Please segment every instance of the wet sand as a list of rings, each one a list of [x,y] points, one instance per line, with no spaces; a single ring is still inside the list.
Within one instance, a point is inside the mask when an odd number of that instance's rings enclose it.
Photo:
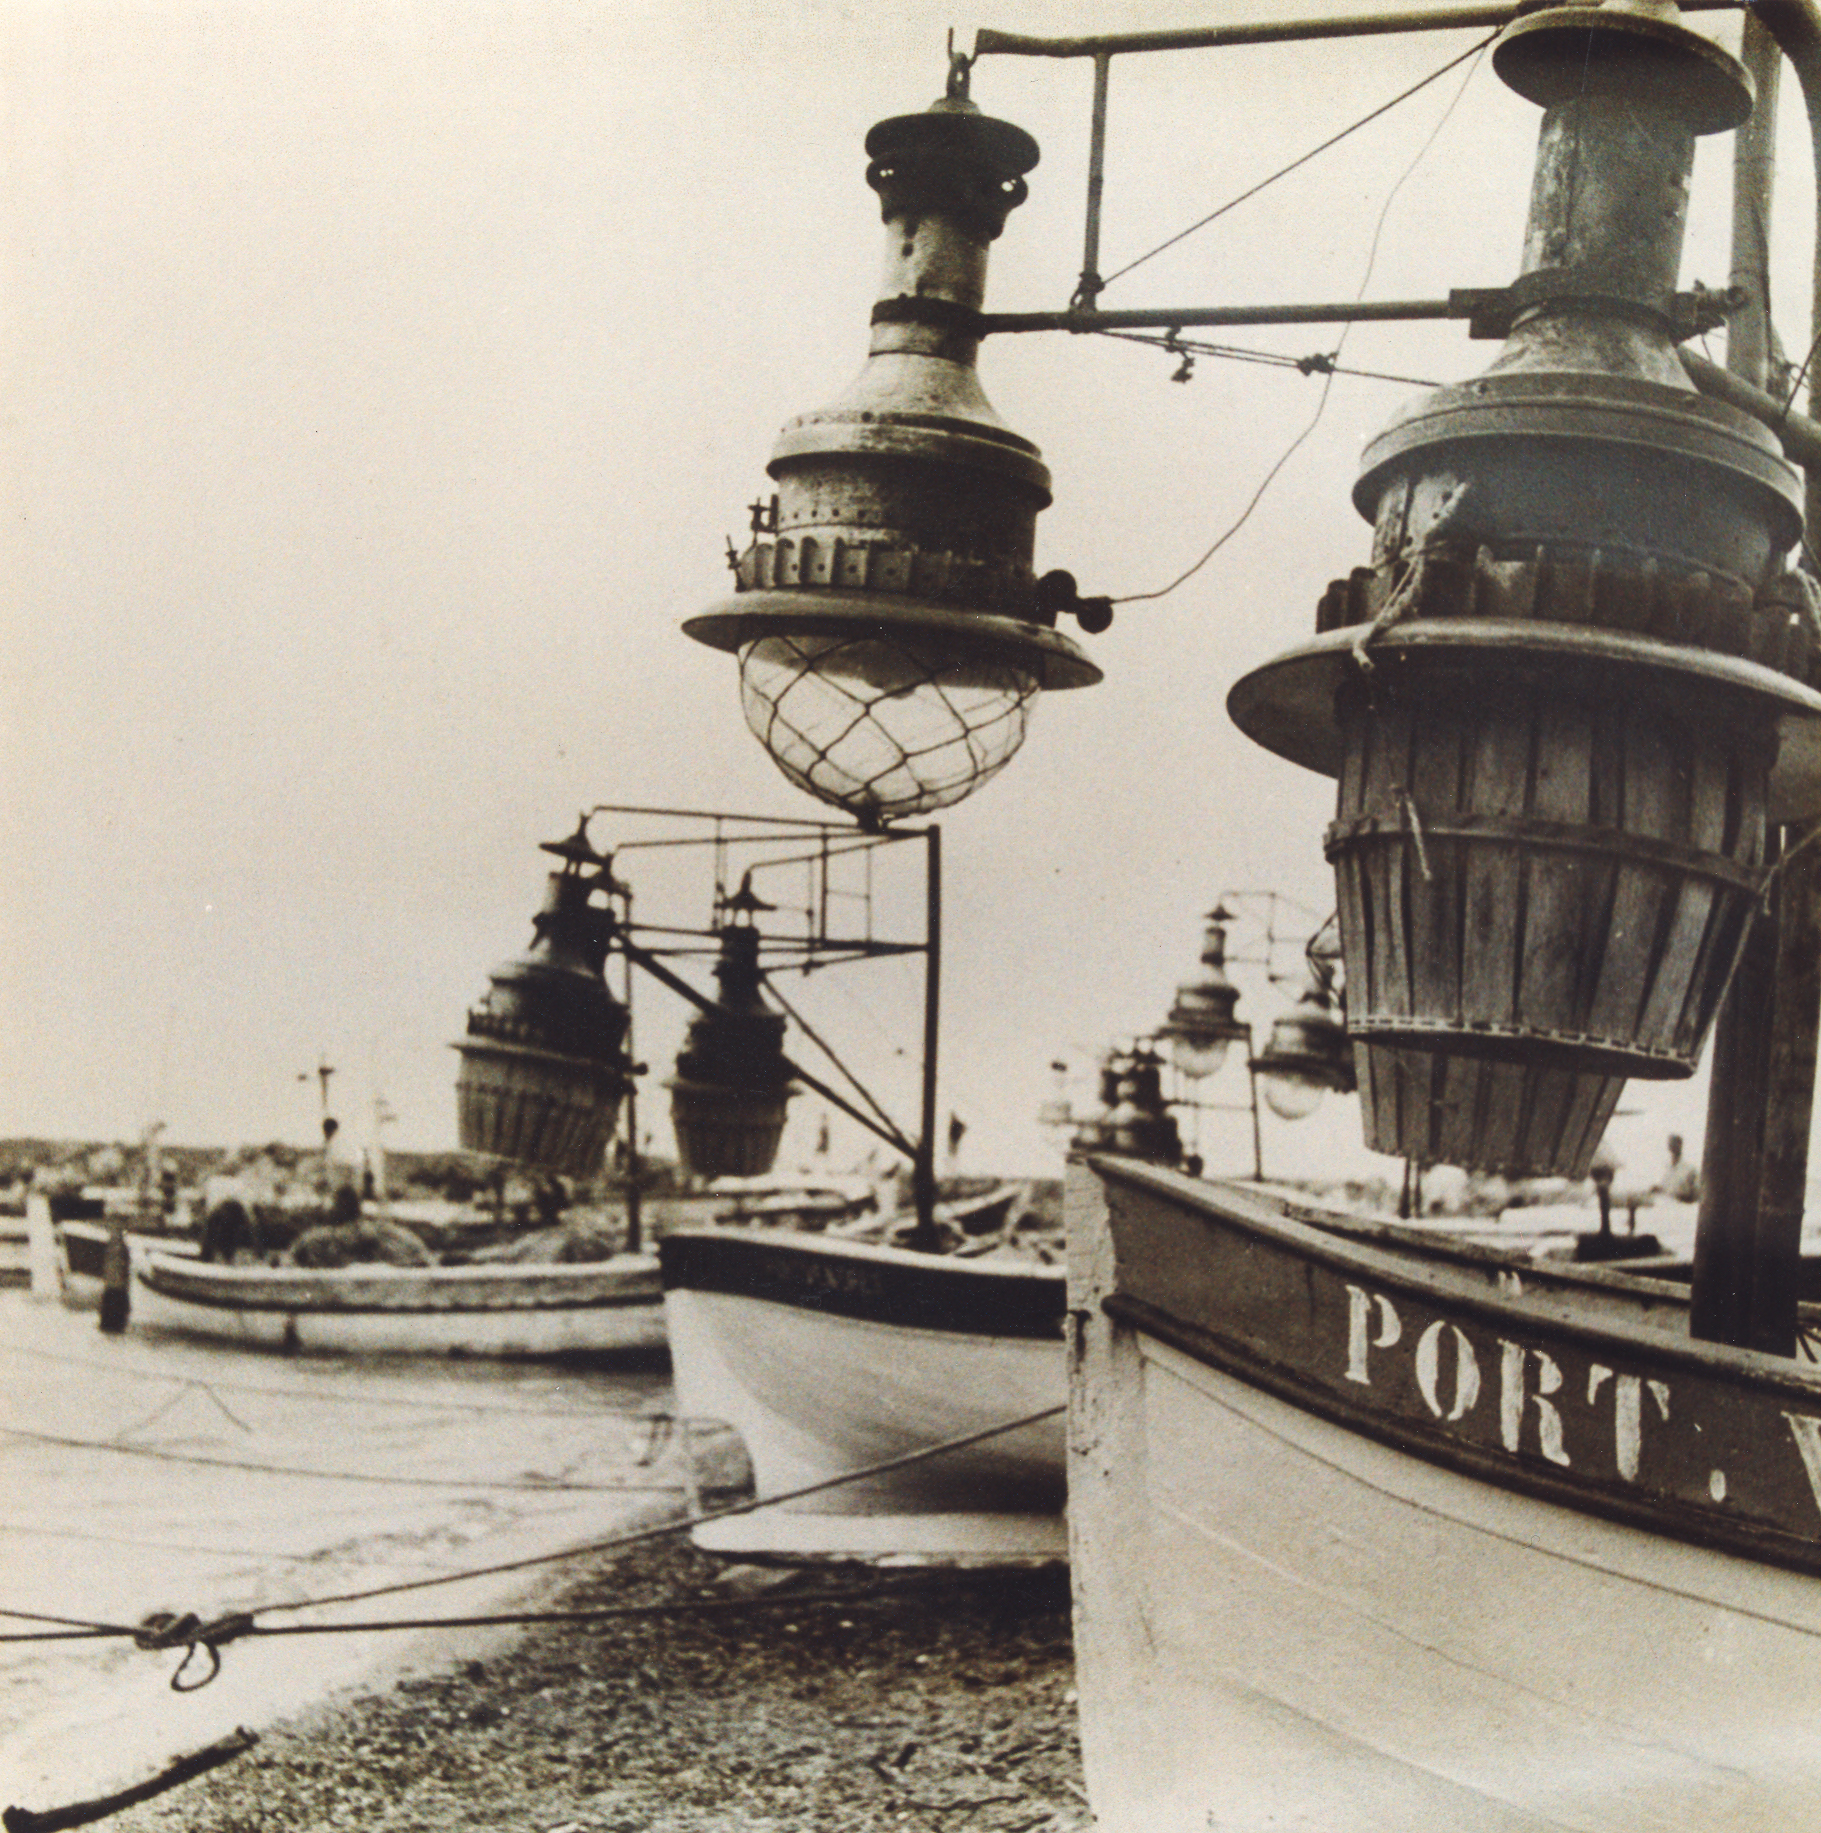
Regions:
[[[1084,1833],[1066,1587],[1061,1569],[992,1574],[737,1566],[696,1552],[680,1534],[643,1548],[266,1621],[325,1621],[714,1601],[715,1614],[639,1616],[585,1624],[284,1637],[229,1645],[219,1680],[189,1696],[169,1691],[177,1655],[142,1653],[125,1642],[0,1645],[0,1803],[45,1811],[133,1783],[245,1723],[262,1742],[228,1767],[103,1823],[119,1833],[252,1833],[252,1829],[537,1829],[539,1833],[754,1833],[960,1826],[989,1833]],[[746,1472],[730,1434],[696,1433],[686,1471],[662,1373],[259,1356],[144,1334],[102,1338],[91,1316],[0,1294],[0,1465],[9,1480],[0,1514],[0,1604],[129,1623],[162,1606],[211,1614],[470,1569],[677,1517],[696,1478],[719,1500]],[[805,1594],[834,1588],[871,1594],[823,1604]]]

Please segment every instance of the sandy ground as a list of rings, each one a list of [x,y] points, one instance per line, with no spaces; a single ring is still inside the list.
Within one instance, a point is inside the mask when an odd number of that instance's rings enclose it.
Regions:
[[[228,1646],[219,1679],[189,1696],[169,1690],[176,1655],[143,1653],[118,1640],[0,1647],[0,1804],[46,1811],[139,1781],[244,1723],[262,1742],[228,1768],[102,1823],[120,1833],[251,1833],[251,1829],[536,1829],[538,1833],[783,1833],[784,1829],[968,1828],[988,1833],[1084,1833],[1065,1578],[1060,1569],[991,1573],[727,1565],[674,1535],[640,1550],[267,1620],[320,1621],[713,1602],[713,1613],[636,1616],[579,1624],[267,1638]],[[690,1458],[658,1418],[670,1405],[662,1372],[584,1375],[546,1369],[272,1358],[141,1335],[101,1338],[92,1317],[0,1294],[0,1605],[131,1623],[158,1606],[214,1613],[470,1569],[676,1517],[697,1480],[719,1501],[750,1474],[730,1432],[692,1433]]]
[[[1087,1833],[1074,1721],[1066,1574],[1060,1568],[980,1573],[732,1567],[673,1540],[594,1567],[543,1606],[569,1609],[707,1599],[733,1607],[710,1613],[539,1625],[489,1653],[344,1700],[273,1729],[250,1755],[106,1823],[120,1833],[253,1833],[253,1829],[566,1833],[867,1833],[883,1829],[968,1829],[970,1833]],[[809,1595],[832,1589],[862,1593],[830,1604]]]

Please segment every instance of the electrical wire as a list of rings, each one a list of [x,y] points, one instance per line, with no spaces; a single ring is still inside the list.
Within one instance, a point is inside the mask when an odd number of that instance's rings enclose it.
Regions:
[[[1101,284],[1104,288],[1211,223],[1409,99],[1462,63],[1478,57],[1499,35],[1495,32],[1442,65],[1416,83],[1325,141],[1222,205],[1215,210],[1106,277]]]
[[[1237,517],[1192,565],[1159,590],[1113,598],[1115,604],[1146,602],[1166,596],[1200,571],[1244,526],[1276,478],[1316,428],[1324,414],[1338,369],[1335,361],[1322,370],[1324,380],[1313,415],[1272,466]],[[1388,191],[1376,222],[1356,300],[1363,297],[1375,266],[1383,230],[1393,201],[1451,119],[1478,66],[1478,60],[1498,35],[1494,33],[1432,74],[1417,90],[1469,59],[1473,59],[1457,91],[1406,168]],[[1337,360],[1354,326],[1351,322],[1342,327],[1333,356]],[[1377,111],[1379,115],[1416,92],[1414,88]]]
[[[1317,353],[1300,357],[1285,353],[1245,347],[1219,345],[1170,334],[1161,334],[1105,330],[1095,333],[1110,339],[1144,345],[1174,355],[1201,356],[1271,367],[1293,369],[1305,374],[1334,374],[1428,388],[1441,386],[1433,379],[1366,370],[1338,364],[1333,353]]]

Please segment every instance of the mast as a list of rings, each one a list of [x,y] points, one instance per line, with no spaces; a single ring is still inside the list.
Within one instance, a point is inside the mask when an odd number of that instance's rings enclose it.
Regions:
[[[1821,1011],[1821,850],[1811,843],[1816,823],[1786,826],[1769,909],[1760,915],[1715,1037],[1691,1309],[1691,1330],[1695,1336],[1793,1357],[1796,1349],[1799,1256]],[[1812,0],[1768,0],[1746,13],[1742,49],[1758,88],[1760,119],[1741,131],[1735,162],[1733,279],[1751,295],[1728,337],[1728,369],[1754,384],[1769,368],[1770,345],[1762,240],[1769,219],[1778,64],[1766,41],[1774,41],[1796,71],[1808,114],[1818,176],[1821,172],[1821,8]],[[1821,471],[1805,462],[1804,527],[1821,528]],[[1821,328],[1821,218],[1818,212],[1811,324]],[[1812,414],[1821,397],[1811,374],[1809,400]]]

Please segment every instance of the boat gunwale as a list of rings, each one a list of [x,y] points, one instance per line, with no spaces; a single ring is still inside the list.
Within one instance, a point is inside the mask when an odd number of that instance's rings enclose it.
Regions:
[[[1132,1162],[1094,1157],[1087,1161],[1097,1175],[1180,1203],[1200,1216],[1341,1273],[1364,1274],[1381,1285],[1427,1300],[1457,1306],[1485,1321],[1584,1345],[1590,1338],[1605,1339],[1646,1360],[1667,1361],[1693,1374],[1721,1375],[1757,1389],[1813,1402],[1821,1385],[1821,1367],[1705,1340],[1681,1339],[1655,1328],[1606,1315],[1584,1321],[1567,1319],[1532,1302],[1529,1294],[1510,1295],[1470,1282],[1474,1276],[1436,1259],[1412,1267],[1408,1255],[1333,1235],[1320,1226],[1271,1210],[1228,1184],[1208,1184]],[[1538,1283],[1586,1286],[1621,1292],[1644,1286],[1638,1297],[1687,1308],[1688,1290],[1676,1282],[1613,1274],[1610,1269],[1579,1269],[1573,1277],[1564,1267]],[[1512,1261],[1511,1272],[1526,1281],[1536,1263]]]
[[[1178,1353],[1311,1416],[1423,1463],[1524,1497],[1722,1554],[1808,1575],[1821,1574],[1821,1541],[1759,1517],[1710,1513],[1666,1493],[1622,1488],[1585,1470],[1568,1477],[1533,1459],[1506,1457],[1472,1440],[1434,1432],[1419,1419],[1366,1404],[1335,1384],[1324,1384],[1250,1340],[1226,1334],[1121,1288],[1125,1270],[1115,1249],[1113,1289],[1099,1300],[1099,1310],[1116,1323],[1149,1335]],[[1350,1242],[1324,1243],[1316,1227],[1271,1213],[1228,1189],[1213,1201],[1187,1180],[1127,1161],[1091,1160],[1090,1167],[1099,1178],[1190,1209],[1203,1224],[1226,1226],[1292,1260],[1317,1261],[1333,1274],[1363,1276],[1378,1287],[1490,1323],[1586,1348],[1605,1340],[1661,1368],[1665,1364],[1773,1399],[1796,1396],[1813,1407],[1821,1373],[1793,1377],[1771,1364],[1783,1359],[1719,1344],[1679,1342],[1661,1331],[1604,1316],[1580,1322],[1465,1283],[1470,1276],[1444,1268],[1397,1266],[1384,1252]]]
[[[669,1232],[657,1243],[665,1292],[686,1291],[735,1298],[864,1323],[971,1339],[998,1339],[1061,1343],[1066,1313],[1066,1275],[1063,1266],[984,1261],[775,1230],[690,1229]],[[837,1284],[789,1283],[793,1269],[867,1268],[877,1278],[902,1289],[887,1296],[863,1294]],[[745,1262],[746,1278],[704,1279],[698,1255],[708,1243],[732,1262]],[[993,1317],[994,1301],[1013,1300],[1012,1316]],[[940,1315],[926,1316],[938,1286],[945,1304]],[[775,1284],[765,1282],[766,1263],[785,1274]]]
[[[629,1269],[608,1276],[609,1261],[539,1267],[532,1277],[555,1287],[544,1296],[513,1296],[514,1285],[523,1287],[529,1269],[522,1265],[410,1268],[379,1265],[315,1269],[229,1266],[149,1253],[136,1260],[133,1273],[149,1290],[165,1301],[219,1311],[240,1311],[299,1315],[458,1316],[525,1312],[575,1312],[655,1307],[662,1302],[654,1261],[639,1269],[637,1287],[625,1291],[597,1290],[604,1277],[628,1278]],[[344,1274],[347,1284],[398,1281],[398,1301],[354,1302],[319,1282]],[[406,1303],[413,1284],[444,1287],[438,1303]],[[300,1289],[294,1296],[273,1289],[284,1275],[294,1276]],[[569,1280],[579,1289],[567,1295],[559,1288]],[[248,1289],[237,1292],[232,1288],[243,1281]]]

